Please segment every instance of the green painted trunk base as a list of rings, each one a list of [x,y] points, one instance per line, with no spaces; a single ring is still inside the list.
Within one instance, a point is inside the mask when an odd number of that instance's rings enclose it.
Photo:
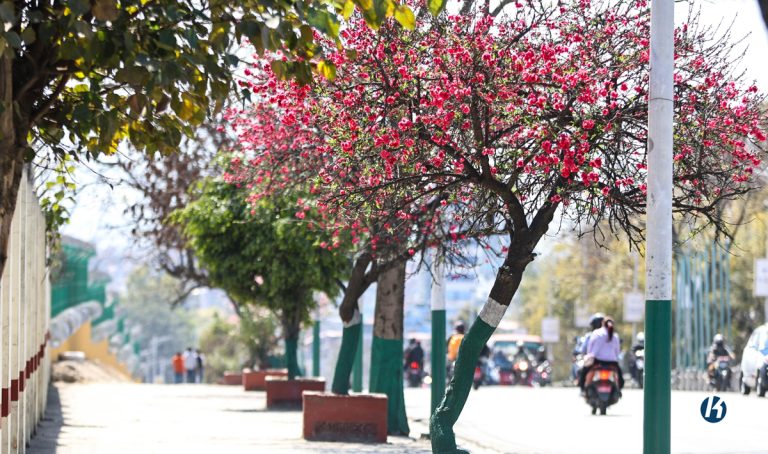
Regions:
[[[478,317],[474,322],[468,333],[464,337],[460,347],[454,370],[454,374],[446,389],[444,397],[430,420],[430,435],[433,454],[452,454],[465,452],[457,448],[453,428],[465,404],[473,383],[474,371],[482,349],[495,329]]]
[[[298,364],[297,356],[297,352],[298,338],[285,338],[285,346],[286,364],[288,371],[288,378],[293,379],[303,374]]]
[[[672,330],[671,323],[672,313],[670,300],[646,300],[645,348],[644,407],[644,415],[643,444],[644,454],[669,454],[671,449],[670,441],[671,437],[670,421],[671,417],[671,340]]]
[[[341,345],[335,369],[331,390],[334,394],[348,394],[350,389],[350,376],[361,336],[362,323],[343,328]]]
[[[320,376],[320,341],[321,343],[320,334],[320,321],[315,321],[313,328],[313,336],[312,351],[313,363],[312,370],[313,376],[317,377]]]
[[[364,339],[364,335],[361,327],[361,333],[358,337],[359,341],[355,356],[352,373],[352,391],[360,393],[363,387],[363,357],[364,347],[363,343]],[[362,315],[360,325],[363,328],[362,319]]]
[[[385,339],[374,336],[372,341],[371,352],[370,385],[368,390],[372,393],[385,393],[388,398],[388,412],[387,416],[388,426],[388,435],[408,435],[410,431],[408,424],[405,407],[403,384],[403,344],[402,339]]]
[[[441,401],[445,393],[446,367],[446,310],[432,310],[431,364],[432,381],[431,386],[431,401],[430,414],[434,413]]]

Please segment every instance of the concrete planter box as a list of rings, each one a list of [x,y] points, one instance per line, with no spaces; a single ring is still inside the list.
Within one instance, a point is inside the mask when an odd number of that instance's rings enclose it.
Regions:
[[[302,406],[302,393],[305,391],[317,391],[321,392],[325,390],[325,378],[297,378],[293,380],[289,380],[285,377],[268,376],[266,379],[266,397],[268,409],[279,408],[295,408],[300,409]]]
[[[303,437],[308,440],[323,441],[356,442],[370,442],[385,443],[387,439],[387,396],[383,394],[338,395],[324,392],[304,391],[303,396]]]
[[[223,385],[234,385],[241,386],[243,383],[243,373],[225,372],[223,376]]]
[[[265,390],[265,380],[267,376],[287,377],[287,369],[267,369],[265,370],[243,372],[242,377],[242,383],[246,391],[250,391]]]

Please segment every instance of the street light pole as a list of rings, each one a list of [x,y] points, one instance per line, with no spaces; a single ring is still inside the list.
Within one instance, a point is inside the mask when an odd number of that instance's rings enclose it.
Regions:
[[[644,454],[666,454],[670,453],[671,373],[671,314],[672,252],[672,182],[674,51],[674,0],[651,0],[650,77],[648,124],[647,229],[646,236],[646,363],[644,399]]]

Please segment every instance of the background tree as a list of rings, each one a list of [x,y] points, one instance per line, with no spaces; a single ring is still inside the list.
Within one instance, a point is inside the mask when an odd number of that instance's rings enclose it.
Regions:
[[[374,35],[361,27],[351,27],[343,33],[346,51],[329,56],[338,67],[334,81],[321,81],[311,89],[278,81],[262,63],[253,67],[252,89],[273,98],[284,111],[278,118],[285,124],[302,123],[319,130],[324,142],[302,149],[268,150],[283,169],[313,163],[318,185],[332,186],[336,194],[328,199],[354,220],[361,212],[381,210],[410,212],[424,208],[437,194],[445,197],[446,207],[436,211],[450,214],[455,239],[474,238],[492,229],[504,230],[506,243],[499,252],[504,258],[484,308],[463,341],[453,379],[431,422],[433,449],[437,452],[456,452],[453,428],[469,393],[476,358],[511,301],[543,235],[558,222],[591,233],[599,243],[621,231],[635,245],[643,240],[642,216],[646,206],[647,74],[649,19],[647,3],[631,1],[591,4],[587,1],[553,4],[542,1],[508,8],[495,17],[479,4],[462,14],[425,20],[411,32],[393,28]],[[731,74],[733,45],[697,24],[695,16],[676,31],[676,129],[674,210],[722,231],[729,230],[716,206],[751,191],[750,178],[761,158],[765,117],[760,107],[763,96]],[[247,122],[248,112],[235,114]],[[273,180],[287,178],[281,172]]]
[[[156,337],[168,337],[167,341],[159,344],[157,352],[160,359],[169,361],[175,353],[197,345],[197,336],[192,316],[184,309],[180,307],[173,308],[172,303],[177,299],[179,282],[167,274],[154,272],[145,266],[135,269],[130,274],[126,283],[126,289],[120,299],[119,307],[123,310],[123,314],[132,325],[141,326],[140,331],[132,338],[140,343],[142,351],[148,352],[152,347],[152,339]]]
[[[312,291],[321,291],[333,298],[339,291],[338,282],[347,275],[348,262],[341,249],[330,251],[320,246],[312,210],[304,206],[301,199],[288,194],[281,200],[263,201],[256,205],[248,205],[246,191],[218,180],[209,180],[200,183],[195,201],[173,215],[173,219],[181,225],[191,247],[206,270],[212,284],[224,290],[239,304],[261,305],[275,312],[280,320],[290,378],[295,377],[299,372],[296,355],[298,336],[302,323],[308,320],[313,304]]]

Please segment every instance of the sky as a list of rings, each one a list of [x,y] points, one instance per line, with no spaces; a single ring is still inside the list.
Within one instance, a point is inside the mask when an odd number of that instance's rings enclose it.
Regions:
[[[77,204],[72,213],[70,224],[61,229],[63,233],[95,244],[100,253],[116,259],[123,255],[137,259],[130,234],[131,226],[124,210],[137,200],[136,194],[122,187],[116,187],[111,190],[105,185],[93,184],[103,177],[114,177],[115,173],[99,168],[97,172],[81,167],[76,174],[76,183],[84,187],[77,196]],[[677,25],[684,22],[690,7],[701,9],[701,23],[716,26],[720,24],[725,28],[733,21],[734,38],[744,38],[745,55],[742,64],[748,82],[754,80],[761,91],[768,93],[768,33],[762,21],[756,0],[712,0],[677,4],[675,12]],[[121,264],[107,259],[108,272],[117,271]],[[553,238],[548,238],[541,247],[546,249]]]

